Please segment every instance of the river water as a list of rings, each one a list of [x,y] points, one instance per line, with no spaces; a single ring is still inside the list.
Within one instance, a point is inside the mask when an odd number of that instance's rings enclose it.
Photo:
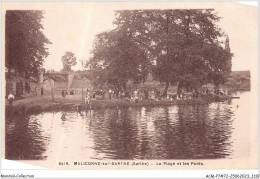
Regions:
[[[191,106],[178,105],[167,107],[151,107],[97,110],[91,111],[83,111],[79,113],[74,111],[46,112],[40,114],[23,117],[18,116],[6,119],[6,159],[31,160],[71,159],[75,160],[98,159],[206,159],[229,158],[240,157],[246,155],[250,147],[248,127],[249,125],[247,121],[250,117],[250,105],[241,102],[250,100],[250,92],[245,92],[236,94],[241,99],[233,99],[229,101],[213,103],[205,105],[189,105]]]

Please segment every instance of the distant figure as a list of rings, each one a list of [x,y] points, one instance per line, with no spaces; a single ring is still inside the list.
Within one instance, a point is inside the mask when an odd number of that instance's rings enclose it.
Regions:
[[[228,90],[226,88],[225,93],[225,95],[228,95]]]
[[[41,97],[43,94],[43,87],[41,87]]]
[[[182,95],[182,99],[186,100],[184,99],[186,99],[186,94],[184,92]]]
[[[25,85],[25,93],[27,94],[28,93],[29,95],[30,91],[30,87],[28,82],[26,82]]]
[[[35,85],[34,91],[34,95],[37,96],[38,87],[36,86]]]
[[[112,95],[112,90],[109,89],[109,98],[111,101]]]
[[[209,94],[210,92],[208,88],[206,88],[206,94]]]
[[[133,93],[134,102],[137,103],[139,101],[138,94],[138,90],[135,90]]]
[[[180,100],[181,99],[183,99],[183,94],[181,92],[179,95]]]
[[[30,82],[28,82],[28,90],[29,94],[31,90],[30,86]]]
[[[155,100],[155,91],[153,89],[150,94],[150,98],[151,100]]]
[[[74,95],[75,94],[74,90],[71,90],[70,93],[70,95]]]
[[[90,104],[90,94],[88,90],[86,97],[85,98],[85,104]]]
[[[90,104],[89,96],[86,96],[85,99],[85,104]]]
[[[30,82],[26,82],[25,85],[25,92],[29,94],[30,94],[31,91],[30,86]]]
[[[64,90],[61,92],[62,97],[64,97],[65,99],[66,95],[66,94]]]
[[[15,98],[13,94],[9,93],[8,98],[7,98],[9,102],[9,105],[12,106],[12,103],[14,99]]]
[[[149,92],[148,89],[145,89],[144,92],[144,96],[145,100],[148,100],[149,96]]]
[[[224,95],[224,92],[221,88],[219,92],[220,95]]]
[[[61,117],[62,121],[65,121],[66,119],[66,114],[64,113],[62,113]]]
[[[219,89],[215,89],[214,92],[216,95],[219,95]]]

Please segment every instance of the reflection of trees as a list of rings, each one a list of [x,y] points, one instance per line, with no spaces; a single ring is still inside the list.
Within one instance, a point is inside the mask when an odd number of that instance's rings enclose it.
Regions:
[[[46,145],[44,141],[42,140],[43,138],[41,128],[38,123],[31,123],[30,118],[32,117],[26,116],[12,116],[14,117],[10,117],[6,118],[6,128],[10,127],[10,123],[14,123],[14,128],[10,133],[6,132],[5,141],[5,150],[6,158],[9,159],[20,160],[18,159],[25,160],[32,160],[43,159],[46,157],[41,155],[46,151]]]
[[[133,159],[137,152],[137,141],[136,130],[137,126],[136,125],[131,118],[135,116],[129,115],[128,109],[113,110],[105,110],[103,118],[99,116],[98,120],[93,120],[92,123],[91,130],[93,133],[93,138],[95,146],[94,147],[96,151],[106,154],[109,158],[122,159]],[[131,114],[135,115],[136,110],[132,110]],[[93,117],[96,118],[96,116]]]
[[[154,126],[154,132],[152,136],[151,135],[150,146],[150,150],[151,154],[149,158],[152,159],[166,159],[168,158],[170,153],[177,150],[175,148],[179,146],[175,143],[178,141],[172,140],[175,136],[170,134],[175,131],[172,131],[171,129],[169,118],[170,120],[169,113],[169,109],[170,108],[166,107],[164,108],[156,108],[152,111],[152,115]]]
[[[180,124],[180,138],[182,147],[184,150],[180,153],[178,158],[198,158],[199,156],[203,156],[203,152],[205,145],[202,144],[205,140],[205,120],[206,120],[205,116],[207,113],[207,106],[194,105],[192,106],[183,106],[181,105],[177,107],[179,108],[178,112],[178,117]]]
[[[227,140],[231,137],[231,123],[232,123],[231,119],[230,112],[223,109],[218,108],[213,111],[208,112],[208,106],[198,105],[200,106],[186,107],[182,110],[183,106],[179,106],[179,111],[183,111],[178,113],[180,122],[181,130],[181,135],[180,137],[183,142],[183,147],[185,151],[183,158],[221,158],[228,155],[228,147],[231,143]],[[209,118],[213,115],[213,119]]]
[[[97,152],[105,154],[105,157],[117,159],[131,159],[135,158],[144,159],[185,159],[208,158],[222,158],[229,154],[229,148],[230,143],[229,139],[231,135],[231,117],[232,111],[221,103],[222,107],[212,110],[208,105],[180,106],[176,107],[177,111],[172,111],[172,109],[168,107],[162,108],[145,108],[145,110],[137,109],[106,110],[95,115],[94,119],[99,115],[98,119],[96,120],[92,120],[91,130],[93,133],[94,147]]]
[[[223,104],[218,104],[218,108],[211,112],[211,116],[207,116],[208,120],[207,129],[207,136],[210,140],[210,144],[212,144],[208,146],[208,151],[205,152],[210,152],[211,150],[211,155],[207,157],[212,158],[222,158],[228,155],[230,155],[231,151],[230,150],[231,143],[230,139],[232,134],[232,125],[233,121],[230,117],[234,114],[233,113],[229,107],[228,106],[228,105],[221,103]]]
[[[185,114],[187,111],[192,112],[190,106],[182,107],[184,106],[179,106],[177,111],[173,111],[176,113],[174,116],[170,115],[171,111],[170,107],[163,108],[162,115],[158,117],[154,120],[155,130],[155,134],[152,142],[157,145],[153,145],[153,149],[155,154],[150,159],[176,159],[189,158],[192,156],[191,151],[194,150],[187,145],[191,144],[193,147],[193,141],[190,141],[191,137],[189,132],[186,126],[186,118]],[[193,120],[189,120],[190,122]],[[196,115],[196,113],[193,114]]]

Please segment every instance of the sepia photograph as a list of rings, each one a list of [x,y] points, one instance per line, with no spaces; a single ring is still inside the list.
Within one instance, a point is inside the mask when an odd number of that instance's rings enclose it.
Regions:
[[[258,11],[258,7],[235,2],[2,2],[2,118],[2,158],[8,161],[13,161],[51,169],[258,169]]]

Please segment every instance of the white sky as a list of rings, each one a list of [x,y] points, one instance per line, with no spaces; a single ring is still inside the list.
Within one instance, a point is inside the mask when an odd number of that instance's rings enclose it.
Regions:
[[[236,3],[224,2],[226,3],[197,2],[193,3],[183,2],[144,2],[72,2],[28,2],[9,2],[2,5],[3,9],[36,9],[45,10],[44,28],[44,33],[48,39],[49,38],[52,44],[47,46],[50,54],[45,60],[44,67],[47,69],[61,70],[62,66],[61,58],[66,51],[72,51],[77,56],[78,64],[72,69],[82,69],[79,60],[83,59],[87,60],[89,57],[95,35],[101,32],[115,28],[112,23],[114,19],[114,10],[129,9],[164,9],[197,8],[214,8],[222,18],[219,25],[229,36],[230,40],[230,47],[234,55],[232,62],[233,64],[232,70],[249,70],[254,65],[257,58],[257,8]]]

